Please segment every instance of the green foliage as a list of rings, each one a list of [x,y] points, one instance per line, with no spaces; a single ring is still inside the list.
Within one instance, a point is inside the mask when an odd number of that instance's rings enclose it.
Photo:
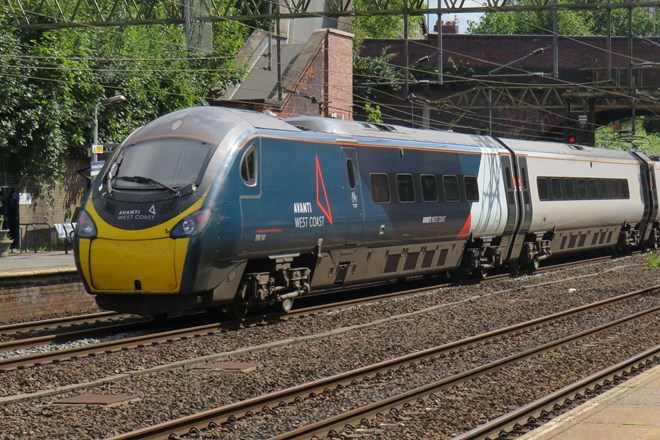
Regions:
[[[643,117],[636,118],[635,131],[634,136],[632,133],[632,128],[630,120],[622,125],[617,123],[602,127],[596,130],[595,135],[595,146],[605,148],[623,150],[637,150],[642,151],[650,155],[660,155],[660,136],[658,133],[648,132],[645,127],[647,118]]]
[[[366,38],[393,39],[401,39],[404,35],[404,21],[402,15],[388,15],[378,14],[362,15],[358,14],[354,19],[354,29],[355,47],[360,47],[362,40]],[[409,17],[408,28],[409,38],[414,39],[423,37],[422,29],[423,17],[419,16]],[[356,12],[365,11],[371,11],[375,8],[373,0],[353,0],[353,7]],[[388,2],[388,9],[395,10],[403,10],[403,0],[392,0]]]
[[[527,34],[535,35],[542,34],[551,34],[553,27],[553,18],[552,11],[494,12],[486,12],[478,22],[470,22],[467,32],[475,34],[498,34],[502,35]],[[558,9],[558,31],[560,35],[584,36],[589,35],[607,35],[607,12],[605,7],[597,9],[584,9],[574,10]],[[638,35],[651,35],[653,28],[653,18],[648,7],[638,7],[633,10],[633,34]],[[612,35],[628,35],[628,9],[622,8],[620,9],[612,9],[611,15]],[[531,6],[538,5],[538,0],[513,0],[509,2],[509,6]],[[587,0],[581,3],[601,4],[605,5],[611,1],[607,0]],[[558,0],[558,4],[574,4],[575,0]]]
[[[110,96],[120,93],[128,97],[124,104],[99,108],[99,140],[103,143],[119,142],[136,128],[165,113],[193,105],[203,105],[215,91],[240,78],[242,73],[235,68],[234,58],[251,29],[234,22],[214,23],[214,51],[208,55],[187,50],[183,25],[164,25],[68,29],[37,32],[27,32],[11,27],[4,10],[0,8],[0,127],[0,159],[19,177],[21,186],[29,185],[37,195],[63,178],[64,158],[70,154],[84,156],[93,139],[93,118],[95,105]]]
[[[387,86],[381,90],[386,90],[387,95],[397,94],[401,93],[404,75],[404,67],[393,64],[394,53],[388,53],[388,47],[383,47],[380,55],[373,57],[366,57],[359,55],[363,40],[369,38],[388,39],[401,39],[404,35],[404,24],[403,17],[399,15],[384,15],[380,14],[360,15],[359,12],[373,10],[375,4],[370,0],[355,0],[352,5],[358,14],[354,19],[353,67],[354,71],[353,79],[356,101],[368,102],[375,99],[379,93],[379,83]],[[423,17],[409,17],[408,31],[409,39],[422,38],[423,34],[422,29]],[[403,0],[394,0],[388,4],[388,8],[401,10],[403,6]]]
[[[655,271],[659,269],[660,269],[660,253],[659,255],[657,251],[650,251],[647,255],[647,269],[650,271]]]
[[[382,113],[379,105],[375,104],[372,105],[371,103],[367,102],[364,108],[367,115],[367,121],[374,123],[382,123]]]
[[[401,92],[404,76],[403,69],[396,66],[391,62],[396,54],[392,53],[388,53],[388,47],[384,47],[378,57],[363,57],[354,52],[353,66],[354,70],[353,80],[356,93],[366,100],[373,100],[378,93],[377,84],[388,85],[388,93],[396,94]]]

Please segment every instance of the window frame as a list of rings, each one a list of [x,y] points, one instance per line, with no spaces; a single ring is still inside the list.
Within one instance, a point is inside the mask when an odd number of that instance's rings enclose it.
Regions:
[[[420,187],[422,196],[422,200],[427,203],[439,202],[440,198],[440,193],[438,187],[437,176],[434,174],[420,174]],[[425,190],[426,186],[424,185],[423,180],[425,177],[433,179],[433,184],[435,199],[428,198],[425,196],[429,194]]]
[[[351,158],[347,158],[346,163],[348,179],[348,184],[351,190],[352,189],[356,189],[357,183],[355,173],[355,167],[352,159]]]
[[[477,202],[480,200],[479,186],[477,176],[473,175],[464,175],[463,178],[464,193],[466,201]],[[469,194],[469,188],[473,186],[473,194]],[[470,182],[474,181],[474,185],[468,183],[468,178]]]
[[[443,190],[444,200],[447,202],[460,202],[460,191],[458,179],[458,175],[443,175],[442,178],[443,186]],[[448,187],[446,181],[450,178],[454,180],[456,190],[455,194],[455,198],[448,197],[447,191]]]
[[[252,143],[246,150],[243,155],[241,159],[239,169],[239,173],[244,184],[249,187],[255,187],[258,182],[258,160],[257,149],[256,144]],[[250,156],[253,156],[252,175],[250,175],[250,171],[248,161]],[[244,172],[245,169],[247,172],[247,178]]]
[[[549,201],[550,199],[550,195],[548,182],[548,178],[546,177],[537,177],[537,190],[540,202],[541,201]]]
[[[414,180],[413,175],[409,173],[397,173],[395,176],[396,189],[397,193],[397,200],[401,203],[415,203],[416,199]],[[403,200],[401,197],[402,193],[401,188],[402,183],[406,185],[409,183],[410,187],[409,189],[413,199],[409,199]],[[402,181],[405,177],[406,182]]]
[[[385,173],[370,173],[370,188],[372,195],[372,202],[382,204],[387,203],[391,203],[391,192],[389,186],[389,176]],[[376,187],[374,178],[379,178],[384,176],[384,186],[379,185],[378,187],[383,189],[387,196],[387,200],[383,199],[376,199],[376,195],[381,193],[375,190]]]

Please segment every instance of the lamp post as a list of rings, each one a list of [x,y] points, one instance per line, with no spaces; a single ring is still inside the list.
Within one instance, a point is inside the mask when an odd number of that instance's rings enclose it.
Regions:
[[[115,95],[100,102],[95,105],[94,110],[94,138],[92,148],[91,162],[96,162],[98,158],[97,153],[95,149],[99,142],[98,135],[98,111],[99,107],[103,106],[107,106],[124,102],[126,99],[124,95]]]

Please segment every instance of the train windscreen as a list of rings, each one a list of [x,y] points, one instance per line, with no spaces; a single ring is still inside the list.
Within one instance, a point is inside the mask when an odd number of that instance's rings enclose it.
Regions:
[[[199,185],[206,164],[212,152],[212,147],[208,144],[198,141],[172,138],[146,141],[124,147],[111,166],[108,178],[112,179],[112,187],[116,189],[154,189],[159,187],[174,189],[191,184]]]

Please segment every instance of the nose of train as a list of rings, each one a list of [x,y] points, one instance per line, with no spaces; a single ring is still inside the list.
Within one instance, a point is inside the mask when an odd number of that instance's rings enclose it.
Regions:
[[[97,238],[87,243],[88,278],[90,287],[96,291],[111,292],[176,293],[180,291],[181,281],[188,240],[184,239],[175,240],[168,237],[145,239],[137,237],[133,239],[119,239]]]
[[[86,282],[89,293],[179,293],[182,289],[182,277],[190,238],[172,238],[170,232],[176,223],[176,219],[150,228],[135,230],[118,229],[101,221],[92,208],[89,214],[90,222],[98,224],[98,232],[87,238],[79,234],[75,248],[77,265]]]

